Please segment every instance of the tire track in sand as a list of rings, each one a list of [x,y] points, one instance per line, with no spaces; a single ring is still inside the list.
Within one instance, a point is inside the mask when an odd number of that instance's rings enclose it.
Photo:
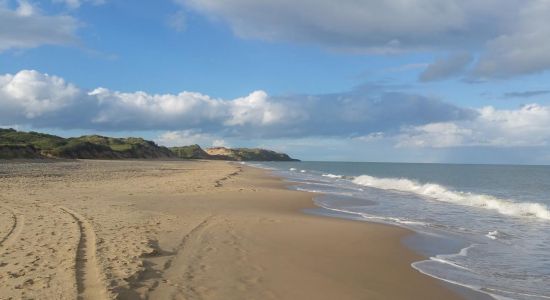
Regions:
[[[77,224],[80,236],[77,248],[75,267],[75,272],[77,287],[78,299],[86,300],[107,299],[108,295],[107,291],[103,283],[101,274],[98,267],[96,253],[96,238],[95,233],[91,225],[84,217],[73,211],[65,207],[61,206],[60,209],[73,217]]]
[[[6,234],[5,236],[0,239],[0,247],[5,248],[9,246],[16,240],[23,228],[24,220],[24,216],[22,215],[18,217],[16,212],[12,209],[4,206],[3,208],[8,211],[11,215],[13,221],[12,226]]]
[[[202,253],[198,253],[188,252],[193,247],[188,247],[190,243],[194,243],[196,239],[200,236],[207,226],[211,225],[216,215],[209,215],[200,222],[187,233],[181,240],[175,251],[169,259],[165,262],[161,272],[161,279],[155,283],[149,292],[148,299],[173,299],[179,296],[185,299],[202,299],[198,291],[189,282],[193,280],[196,271],[190,262],[194,259],[202,257]]]

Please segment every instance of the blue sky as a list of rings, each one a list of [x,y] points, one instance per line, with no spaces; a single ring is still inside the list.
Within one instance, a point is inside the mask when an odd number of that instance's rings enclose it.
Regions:
[[[169,146],[194,143],[203,145],[258,146],[276,149],[307,160],[508,163],[546,164],[550,162],[550,89],[548,85],[550,64],[550,4],[543,0],[465,1],[341,1],[336,7],[333,1],[173,0],[160,1],[70,0],[15,1],[0,1],[0,126],[49,132],[66,136],[96,133],[120,136],[139,135]]]

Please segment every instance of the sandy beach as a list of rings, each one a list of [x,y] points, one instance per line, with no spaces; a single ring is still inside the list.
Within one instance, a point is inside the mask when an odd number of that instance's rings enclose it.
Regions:
[[[0,299],[379,299],[456,299],[460,298],[436,280],[421,274],[410,267],[411,262],[423,259],[402,245],[402,238],[411,233],[400,228],[377,224],[308,215],[301,210],[313,207],[312,194],[287,190],[284,182],[264,171],[233,163],[197,161],[81,161],[47,162],[0,162]]]

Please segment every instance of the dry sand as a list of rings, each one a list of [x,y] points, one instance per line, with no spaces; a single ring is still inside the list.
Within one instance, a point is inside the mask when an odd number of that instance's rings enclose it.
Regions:
[[[306,215],[300,210],[312,206],[311,194],[287,190],[279,179],[270,176],[263,171],[224,162],[100,161],[32,162],[4,162],[0,163],[0,299],[313,299],[454,299],[458,297],[438,282],[413,270],[409,264],[422,258],[403,247],[400,241],[409,231],[389,226]]]

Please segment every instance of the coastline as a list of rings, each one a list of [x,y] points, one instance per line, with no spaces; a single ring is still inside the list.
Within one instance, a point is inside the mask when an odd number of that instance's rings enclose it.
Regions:
[[[423,258],[410,264],[410,267],[423,274],[436,280],[447,288],[458,294],[463,298],[467,299],[482,300],[489,300],[496,299],[489,294],[475,290],[475,289],[461,284],[436,277],[417,268],[414,264],[428,260],[430,257],[446,253],[452,253],[459,252],[468,247],[461,243],[453,240],[440,237],[436,237],[420,232],[415,231],[402,225],[387,223],[380,221],[367,220],[350,213],[340,212],[320,207],[304,209],[305,213],[321,217],[336,218],[358,222],[363,222],[373,224],[380,224],[386,226],[395,227],[409,231],[405,236],[401,238],[402,245],[411,251]]]
[[[301,209],[303,213],[319,217],[334,218],[355,222],[360,222],[391,227],[398,228],[407,232],[400,240],[405,248],[415,253],[422,258],[411,263],[410,267],[418,272],[435,280],[439,283],[460,296],[465,299],[486,300],[490,300],[494,299],[491,295],[460,284],[435,277],[416,268],[415,263],[427,260],[432,256],[437,254],[459,252],[465,247],[469,247],[469,245],[464,243],[440,237],[437,238],[402,225],[389,223],[381,221],[368,220],[364,218],[348,212],[343,212],[338,210],[326,208],[316,202],[316,198],[330,196],[321,192],[305,192],[312,195],[311,200],[312,205]],[[278,178],[283,182],[283,187],[295,191],[302,191],[299,187],[303,184],[300,182],[296,182],[274,173],[269,170],[256,166],[247,166],[259,169],[267,172],[271,176]],[[298,187],[298,189],[293,188]]]
[[[1,233],[10,243],[3,242],[2,267],[15,276],[1,277],[0,294],[16,297],[37,295],[70,297],[92,293],[100,298],[130,298],[238,299],[462,299],[458,294],[450,290],[437,280],[419,273],[409,265],[425,258],[404,246],[401,240],[410,234],[409,230],[388,225],[353,221],[305,214],[302,210],[315,207],[312,194],[286,189],[287,183],[263,170],[225,162],[123,161],[78,161],[60,163],[46,171],[34,164],[12,176],[10,171],[1,170],[0,185],[5,192],[2,196],[4,212],[0,224],[9,229]],[[99,272],[94,278],[83,278],[79,273],[90,274],[90,266],[78,266],[79,254],[96,252],[94,263]],[[52,253],[39,252],[44,245],[57,250]],[[58,267],[49,272],[44,257]]]

